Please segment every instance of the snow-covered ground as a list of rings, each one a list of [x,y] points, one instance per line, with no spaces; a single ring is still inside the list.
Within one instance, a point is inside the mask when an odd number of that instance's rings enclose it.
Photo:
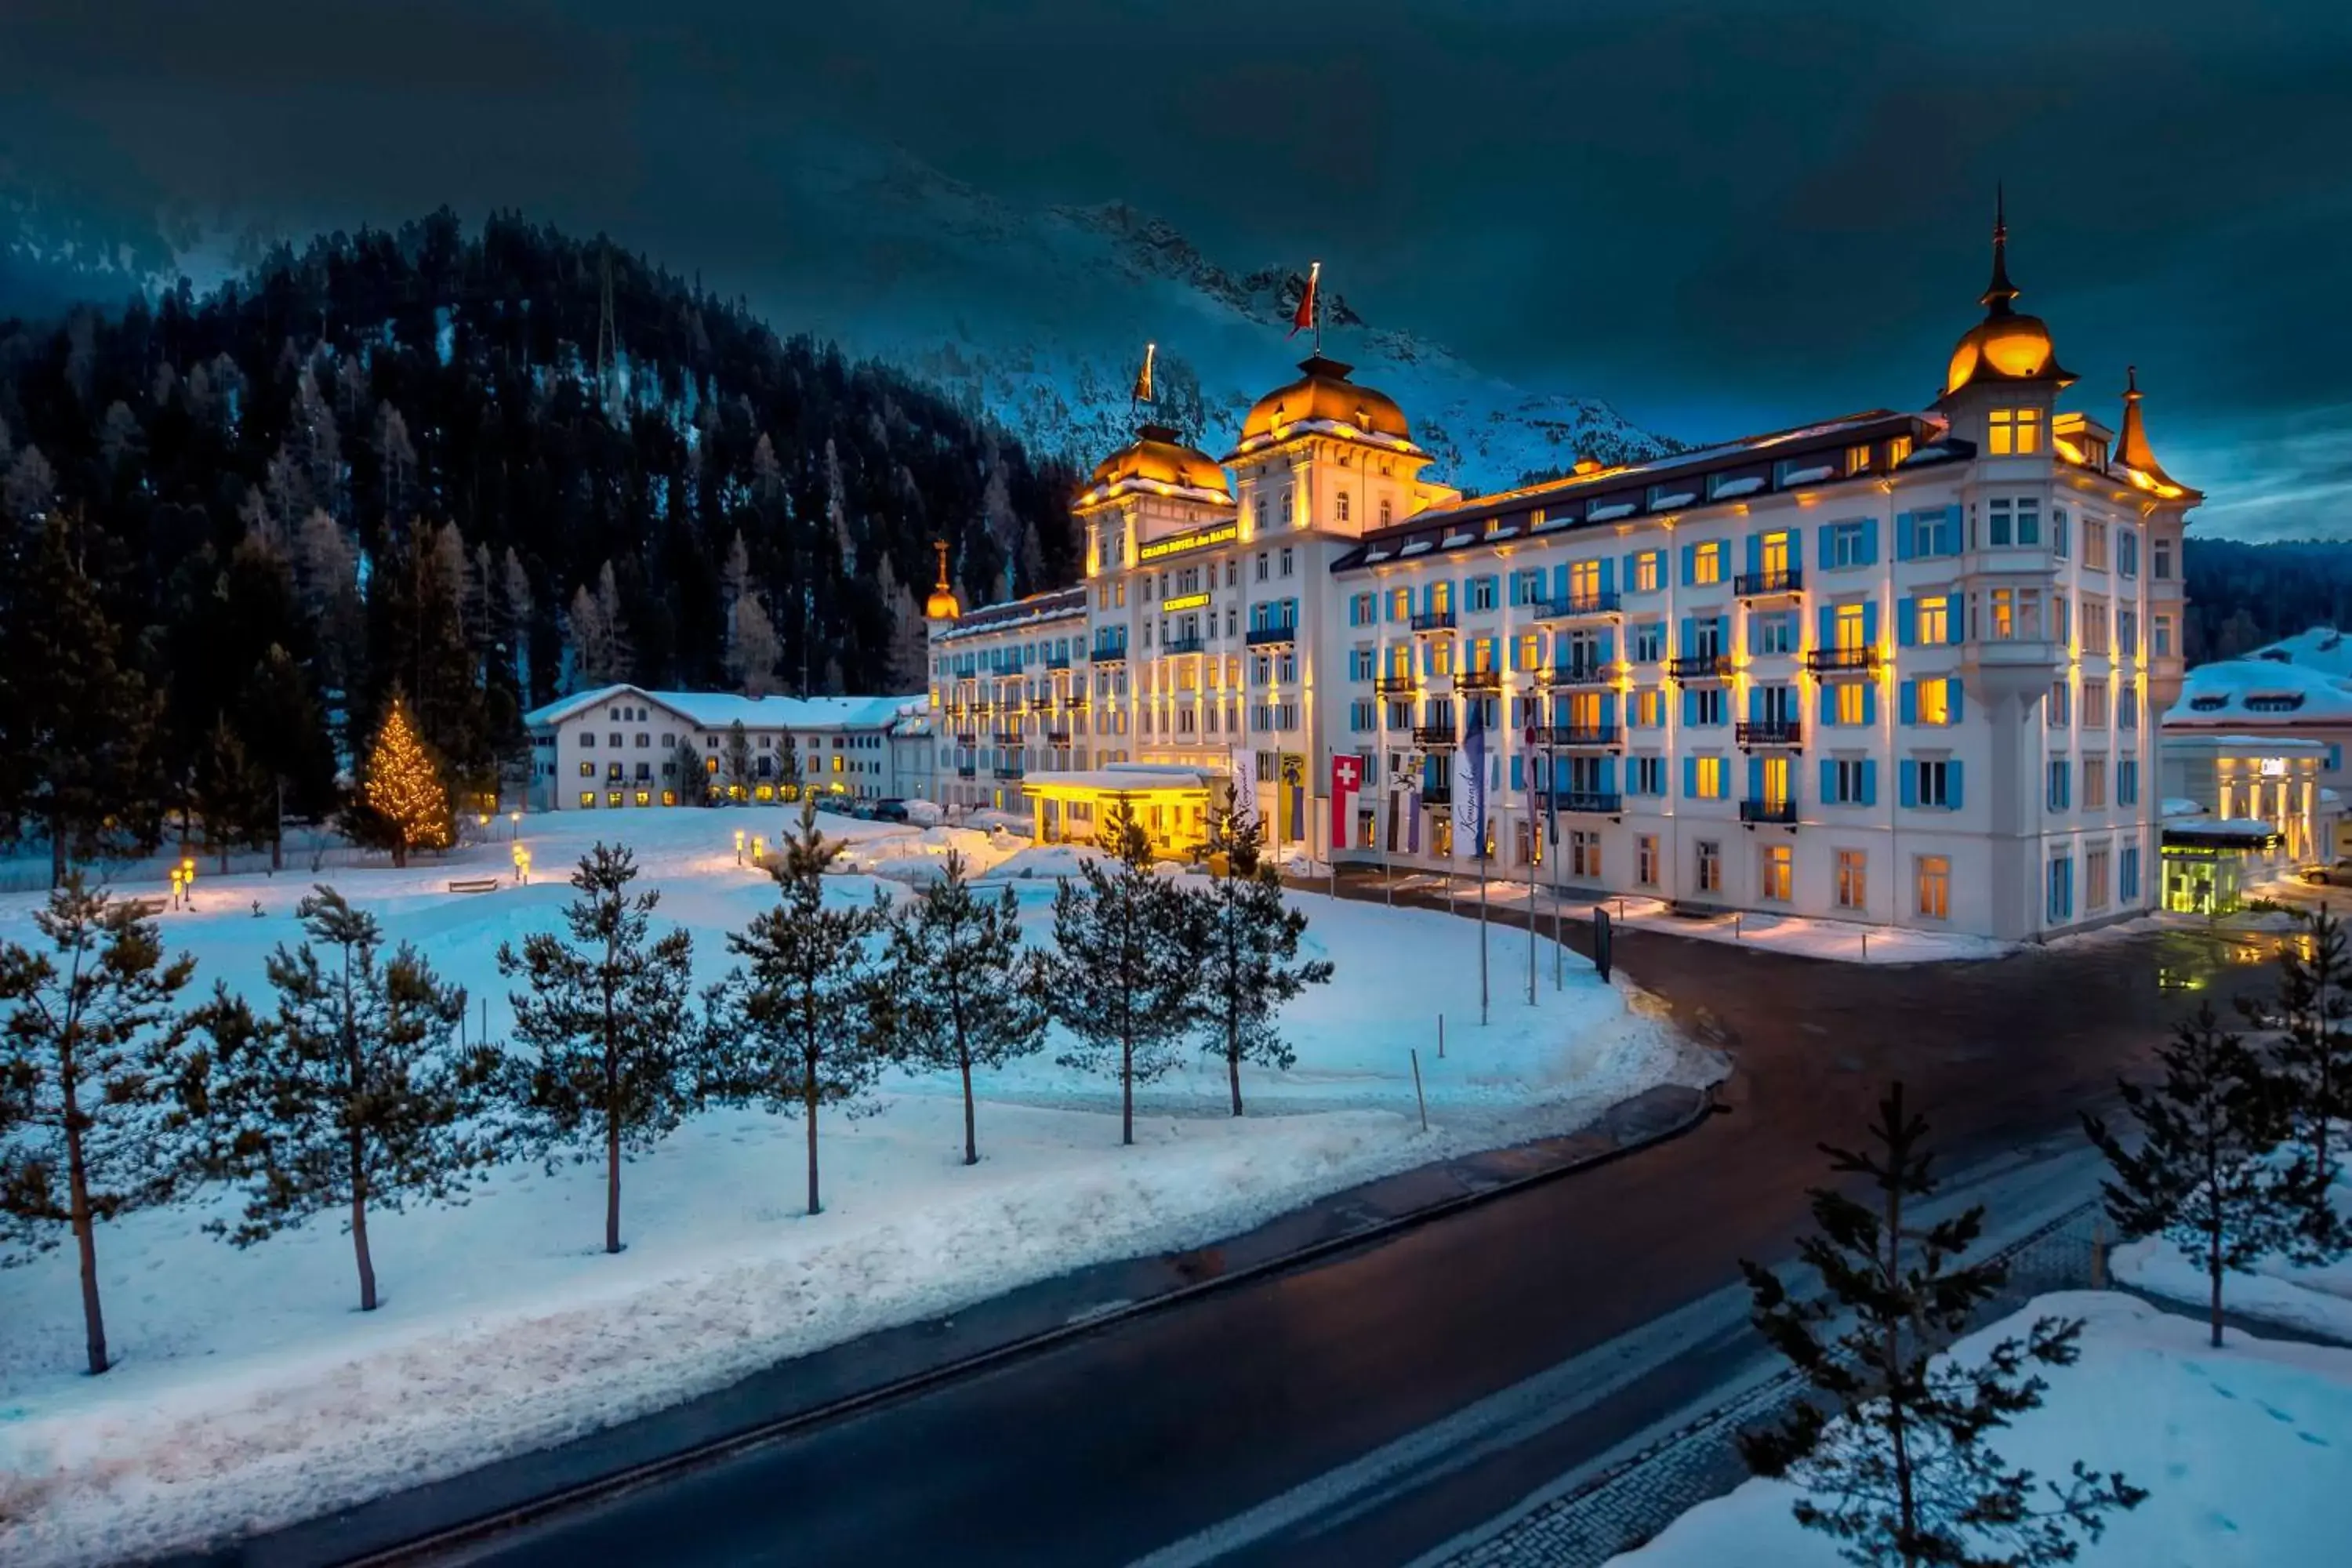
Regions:
[[[2022,1333],[2037,1314],[2078,1316],[2086,1321],[2078,1364],[2049,1372],[2044,1407],[2024,1415],[1992,1444],[2006,1458],[2043,1477],[2062,1477],[2077,1458],[2096,1471],[2119,1470],[2151,1495],[2134,1511],[2113,1515],[2102,1542],[2083,1547],[2081,1568],[2316,1568],[2343,1562],[2352,1532],[2352,1492],[2342,1484],[2352,1458],[2352,1352],[2233,1336],[2225,1351],[2210,1349],[2203,1326],[2118,1292],[2040,1297],[2019,1314],[1960,1342],[1958,1355],[1980,1354],[1998,1337]],[[1784,1482],[1757,1479],[1687,1512],[1648,1545],[1613,1560],[1622,1568],[1834,1568],[1842,1561],[1831,1538],[1799,1528],[1790,1513],[1796,1490]]]
[[[2230,1274],[2224,1279],[2223,1302],[2226,1310],[2352,1344],[2352,1257],[2316,1268],[2301,1267],[2277,1255],[2262,1261],[2252,1274]],[[2147,1237],[2120,1246],[2112,1258],[2113,1277],[2121,1283],[2203,1310],[2209,1301],[2210,1281],[2201,1265],[2185,1259],[2177,1245],[2158,1237]],[[2338,1215],[2352,1220],[2352,1177],[2339,1171],[2331,1195]]]
[[[1492,1025],[1478,1026],[1476,927],[1443,915],[1307,897],[1308,946],[1339,970],[1286,1015],[1301,1063],[1288,1075],[1244,1069],[1251,1117],[1225,1117],[1223,1068],[1205,1057],[1146,1092],[1134,1149],[1118,1146],[1115,1080],[1079,1078],[1039,1058],[982,1079],[981,1165],[961,1166],[961,1112],[951,1079],[895,1077],[878,1115],[823,1123],[826,1214],[803,1216],[799,1125],[751,1110],[704,1113],[625,1174],[623,1255],[601,1254],[601,1168],[503,1165],[465,1207],[371,1217],[383,1308],[358,1314],[348,1240],[331,1219],[242,1252],[199,1234],[227,1194],[103,1226],[99,1251],[115,1368],[100,1380],[78,1374],[81,1328],[70,1247],[0,1276],[0,1558],[13,1564],[100,1561],[292,1520],[568,1437],[711,1390],[775,1362],[1100,1260],[1192,1246],[1242,1230],[1320,1194],[1434,1158],[1575,1127],[1625,1095],[1706,1069],[1632,994],[1574,964],[1565,991],[1554,993],[1546,952],[1535,1006],[1525,1000],[1526,939],[1493,938]],[[781,836],[784,812],[563,814],[525,820],[533,885],[452,896],[447,880],[504,866],[509,846],[490,843],[435,867],[342,872],[336,885],[472,994],[496,1037],[509,1019],[493,957],[499,942],[557,925],[570,863],[601,833],[625,837],[663,899],[656,916],[694,931],[699,979],[724,972],[723,935],[776,896],[763,874],[735,865],[733,829]],[[308,877],[199,879],[195,911],[165,916],[167,940],[199,958],[198,979],[258,994],[266,952],[298,936],[291,911]],[[924,861],[952,842],[1017,893],[1033,940],[1046,940],[1055,868],[1082,852],[990,835],[824,820],[866,868]],[[0,896],[0,940],[30,941],[34,895]],[[834,897],[864,899],[887,884],[856,868],[835,879]],[[1425,1134],[1412,1108],[1415,1048],[1431,1111]]]

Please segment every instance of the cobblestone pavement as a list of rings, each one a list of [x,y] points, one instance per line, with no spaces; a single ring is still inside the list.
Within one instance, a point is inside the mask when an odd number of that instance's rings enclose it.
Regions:
[[[1486,1539],[1445,1560],[1444,1568],[1594,1568],[1653,1538],[1679,1514],[1740,1484],[1748,1475],[1736,1447],[1736,1434],[1778,1418],[1802,1392],[1795,1373],[1786,1370],[1692,1418],[1634,1455],[1528,1509]],[[2097,1206],[2087,1203],[2000,1251],[2011,1268],[2007,1286],[1985,1309],[1978,1321],[1995,1321],[2040,1293],[2091,1287],[2095,1282]]]

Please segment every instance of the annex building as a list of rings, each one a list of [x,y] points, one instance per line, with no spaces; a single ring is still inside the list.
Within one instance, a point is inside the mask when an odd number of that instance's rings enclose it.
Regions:
[[[1250,796],[1277,846],[1330,861],[1470,871],[1465,757],[1482,759],[1489,867],[1576,889],[2027,939],[2147,910],[2158,899],[2157,721],[2181,689],[2181,530],[2201,493],[2170,478],[2149,448],[2137,382],[2127,381],[2116,426],[2059,403],[2074,384],[2042,321],[2017,311],[1999,224],[1980,319],[1958,339],[1926,411],[1866,410],[1622,468],[1583,462],[1560,480],[1471,500],[1433,478],[1404,409],[1319,353],[1253,406],[1225,452],[1214,458],[1153,424],[1101,462],[1074,502],[1087,568],[1078,587],[968,612],[935,593],[929,663],[941,800],[1029,812],[1046,837],[1087,834],[1103,803],[1190,779]],[[1197,843],[1207,790],[1156,802],[1146,824],[1171,853]]]

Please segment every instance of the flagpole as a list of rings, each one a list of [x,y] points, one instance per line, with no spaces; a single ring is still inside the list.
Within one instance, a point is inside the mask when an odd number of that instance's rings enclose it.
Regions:
[[[1556,728],[1548,730],[1552,742],[1547,773],[1546,807],[1548,840],[1555,911],[1555,992],[1564,988],[1561,900],[1559,878],[1559,847],[1557,825],[1558,808],[1558,747],[1557,731]]]

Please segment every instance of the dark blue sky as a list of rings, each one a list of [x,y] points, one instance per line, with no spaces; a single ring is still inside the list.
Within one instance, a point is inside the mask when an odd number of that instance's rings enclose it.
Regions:
[[[191,6],[181,0],[10,0],[0,11],[0,178],[94,210],[141,214],[174,202],[303,226],[503,205],[615,233],[671,265],[752,289],[791,219],[772,199],[774,161],[809,130],[897,143],[948,173],[1014,198],[1129,202],[1171,219],[1211,255],[1239,268],[1317,255],[1365,313],[1450,342],[1475,362],[1532,385],[1601,395],[1651,426],[1699,439],[1868,405],[1923,405],[1982,285],[1992,185],[2008,183],[2014,276],[2083,380],[2076,405],[2112,417],[2126,362],[2137,363],[2159,453],[2213,495],[2202,525],[2247,536],[2352,535],[2352,320],[2344,269],[2352,251],[2352,8],[2340,2],[1886,6],[1765,0],[1108,4],[1107,0],[433,0],[398,5],[310,0]]]

